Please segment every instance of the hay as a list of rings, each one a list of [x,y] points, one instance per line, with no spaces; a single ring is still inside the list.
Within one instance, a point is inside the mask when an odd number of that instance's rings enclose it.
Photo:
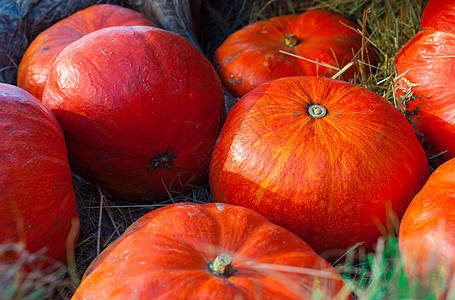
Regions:
[[[78,201],[78,209],[80,213],[81,224],[81,228],[79,240],[76,246],[76,272],[80,278],[93,259],[113,241],[119,237],[132,223],[145,214],[157,208],[174,203],[182,202],[207,203],[212,201],[208,185],[195,188],[188,193],[167,200],[157,204],[138,204],[114,201],[106,194],[98,188],[88,184],[81,179],[75,176],[74,183],[76,194]]]
[[[0,299],[67,299],[72,294],[76,287],[71,281],[67,269],[62,263],[53,261],[45,256],[45,250],[32,254],[25,250],[25,245],[21,243],[13,243],[9,244],[4,244],[0,245],[0,256],[15,257],[14,259],[3,261],[0,265]],[[36,265],[46,264],[46,268],[37,268]]]

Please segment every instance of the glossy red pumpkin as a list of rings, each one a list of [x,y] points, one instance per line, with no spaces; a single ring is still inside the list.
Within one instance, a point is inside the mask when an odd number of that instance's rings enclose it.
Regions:
[[[400,50],[395,62],[400,77],[397,83],[397,95],[401,95],[410,88],[416,98],[408,104],[407,110],[413,120],[416,131],[422,134],[429,156],[439,155],[443,161],[455,157],[455,75],[453,71],[455,67],[455,34],[431,29],[427,29],[419,32]]]
[[[432,28],[436,30],[455,33],[455,2],[452,0],[432,0],[427,3],[422,13],[420,25],[421,28]]]
[[[128,201],[158,201],[189,190],[195,186],[205,183],[208,177],[208,168],[212,150],[225,118],[224,98],[221,83],[212,65],[198,50],[182,37],[164,30],[145,26],[105,28],[87,35],[66,47],[56,59],[51,70],[42,100],[52,111],[62,125],[68,146],[70,162],[75,172],[85,179],[100,187],[113,197]]]
[[[89,267],[72,299],[256,299],[313,299],[318,296],[322,299],[352,299],[349,291],[340,276],[330,264],[319,256],[302,240],[288,231],[271,223],[263,217],[251,210],[241,207],[214,203],[204,204],[181,203],[167,206],[146,214],[128,228],[124,234],[96,258]]]
[[[289,77],[265,83],[243,97],[235,104],[229,114],[213,153],[210,169],[210,185],[214,201],[235,204],[250,208],[301,237],[318,253],[340,249],[342,254],[349,248],[360,241],[372,246],[380,235],[379,226],[387,226],[388,207],[401,217],[412,198],[422,187],[429,174],[428,164],[424,151],[406,118],[381,96],[367,89],[343,81],[317,77]]]
[[[41,102],[25,91],[15,86],[1,83],[0,88],[0,235],[0,244],[9,243],[24,242],[28,251],[32,253],[43,250],[45,255],[52,260],[66,262],[67,256],[67,249],[73,252],[78,231],[78,216],[76,201],[63,133],[59,124],[55,118]],[[9,255],[0,254],[0,261],[11,259]]]
[[[155,26],[152,22],[143,15],[130,9],[115,5],[109,4],[98,4],[80,11],[56,23],[39,34],[28,47],[19,65],[17,82],[18,86],[29,92],[40,100],[46,83],[51,65],[59,53],[69,44],[79,39],[87,34],[106,27],[119,26],[130,26],[134,25]]]
[[[399,238],[399,243],[400,249],[406,259],[405,261],[407,270],[412,274],[421,278],[424,283],[429,283],[430,276],[431,272],[439,271],[446,279],[455,278],[455,163],[455,159],[451,159],[440,166],[434,171],[422,189],[414,198],[404,214],[400,227]]]
[[[230,35],[216,51],[213,60],[224,85],[230,94],[236,97],[242,96],[264,82],[283,77],[302,75],[310,76],[314,75],[327,76],[332,76],[340,69],[353,60],[355,55],[357,60],[361,58],[362,39],[359,26],[342,15],[331,11],[314,9],[307,11],[300,15],[286,15],[276,17],[249,25]],[[365,44],[364,60],[372,66],[376,65],[376,58],[372,44]],[[346,80],[354,78],[355,74],[359,75],[359,66],[355,64],[344,72],[342,78]],[[290,56],[279,51],[284,51],[293,55],[297,55],[305,59]],[[364,67],[365,74],[371,73],[371,67]]]

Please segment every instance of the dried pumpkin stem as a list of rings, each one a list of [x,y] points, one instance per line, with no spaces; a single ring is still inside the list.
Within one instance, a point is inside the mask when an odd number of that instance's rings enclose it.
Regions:
[[[285,37],[284,41],[285,45],[291,48],[295,47],[299,42],[298,37],[294,34],[286,34]]]
[[[231,262],[232,264],[232,258],[230,255],[224,254],[220,254],[220,255],[216,257],[211,266],[212,270],[215,275],[223,277],[228,277],[231,273],[232,275],[232,267]]]
[[[328,112],[327,108],[322,105],[315,103],[313,103],[308,106],[308,113],[309,113],[311,117],[319,119],[325,117],[328,113]]]

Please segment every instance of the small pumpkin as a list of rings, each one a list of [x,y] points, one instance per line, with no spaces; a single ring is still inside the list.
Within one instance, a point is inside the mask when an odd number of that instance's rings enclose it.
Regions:
[[[417,275],[423,282],[428,283],[432,272],[439,272],[446,279],[455,278],[455,165],[455,159],[451,159],[440,166],[432,173],[422,189],[413,199],[406,211],[401,222],[399,234],[399,247],[405,258],[405,265],[409,273],[413,275]]]
[[[240,99],[230,111],[212,156],[209,181],[214,201],[239,205],[255,210],[274,223],[287,229],[301,237],[318,253],[325,256],[331,252],[341,254],[357,243],[365,243],[371,250],[381,233],[380,226],[387,226],[388,215],[394,212],[400,218],[411,200],[423,185],[429,174],[429,167],[425,153],[407,119],[384,98],[368,89],[343,81],[319,77],[288,77],[268,82],[258,87]]]
[[[103,28],[115,26],[130,26],[135,25],[154,26],[154,24],[146,17],[140,13],[117,5],[107,4],[98,4],[79,11],[64,19],[56,23],[39,34],[28,47],[19,65],[17,79],[17,85],[29,92],[40,100],[46,83],[51,65],[59,53],[68,45],[89,33]]]
[[[0,235],[0,244],[23,242],[28,252],[33,253],[40,251],[49,259],[51,263],[57,261],[66,263],[68,252],[74,251],[78,230],[78,215],[75,196],[65,142],[61,127],[53,115],[39,100],[20,88],[9,84],[0,83]],[[1,253],[0,261],[14,259],[9,253]]]
[[[257,86],[268,81],[283,77],[302,75],[311,76],[315,75],[326,76],[332,76],[355,58],[363,58],[370,66],[364,68],[365,74],[371,73],[371,66],[377,65],[373,47],[368,42],[362,48],[362,41],[361,30],[359,26],[342,15],[328,10],[312,9],[301,14],[283,15],[251,24],[231,34],[220,46],[215,52],[213,61],[224,85],[228,92],[236,97],[241,97]],[[360,66],[355,64],[343,73],[343,80],[353,79],[356,74],[360,76]],[[363,48],[365,53],[360,53]]]
[[[224,204],[204,204],[180,203],[166,206],[146,214],[129,227],[124,234],[99,255],[88,268],[72,299],[268,299],[312,299],[317,296],[326,299],[352,299],[350,292],[340,276],[330,264],[319,256],[302,240],[288,231],[271,223],[262,216],[246,208]]]
[[[174,33],[149,26],[119,26],[102,29],[91,33],[70,44],[58,55],[52,67],[44,92],[42,101],[51,110],[62,125],[68,147],[70,162],[75,172],[84,179],[99,186],[114,198],[128,201],[155,202],[175,196],[207,181],[209,164],[212,150],[225,118],[224,96],[221,83],[212,65],[190,42]]]

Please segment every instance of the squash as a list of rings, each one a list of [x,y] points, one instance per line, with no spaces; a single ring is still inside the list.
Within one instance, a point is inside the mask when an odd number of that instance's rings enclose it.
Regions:
[[[91,6],[72,15],[58,22],[39,34],[28,47],[19,65],[18,72],[17,85],[25,90],[29,92],[40,100],[46,83],[51,65],[59,53],[69,44],[89,33],[106,27],[119,26],[130,26],[134,25],[155,26],[148,18],[141,14],[130,9],[115,5],[107,4],[100,4]]]
[[[246,208],[231,205],[210,203],[206,204],[180,203],[166,206],[146,214],[131,225],[121,237],[114,242],[97,257],[88,268],[72,299],[256,299],[313,299],[318,296],[327,299],[352,299],[350,292],[340,276],[330,264],[319,256],[302,240],[288,231],[271,223],[262,216]]]
[[[455,67],[455,32],[451,28],[455,28],[455,22],[449,18],[455,13],[455,6],[446,1],[430,1],[423,11],[421,25],[424,29],[420,31],[400,49],[395,61],[399,76],[396,85],[397,97],[412,91],[414,98],[407,102],[406,110],[414,124],[414,128],[422,137],[422,141],[429,157],[437,157],[441,163],[455,157],[455,92],[454,85],[455,75],[452,71]]]
[[[406,118],[383,97],[365,88],[339,80],[317,77],[287,77],[268,82],[258,87],[240,99],[230,111],[212,156],[209,181],[214,201],[239,205],[252,209],[265,216],[272,222],[289,230],[303,239],[318,253],[326,257],[336,257],[358,242],[372,250],[381,232],[387,235],[387,226],[393,213],[400,218],[413,197],[421,188],[429,175],[429,168],[425,153]]]
[[[78,224],[79,220],[70,167],[68,161],[67,150],[62,130],[56,119],[42,103],[30,94],[18,87],[8,84],[0,83],[0,166],[0,244],[25,243],[25,249],[32,254],[39,252],[48,257],[43,261],[39,259],[39,263],[51,264],[55,262],[61,262],[66,263],[68,257],[74,250],[79,230]],[[0,253],[0,261],[10,261],[16,259],[14,253]]]
[[[362,38],[359,26],[342,15],[328,10],[312,9],[301,14],[283,15],[251,24],[233,33],[219,46],[214,55],[213,61],[225,87],[230,94],[236,97],[241,97],[257,86],[268,81],[284,77],[303,75],[310,76],[317,75],[330,77],[353,60],[363,58],[370,66],[363,69],[364,74],[372,73],[371,66],[376,66],[376,58],[373,47],[369,43],[365,44],[364,53],[360,53],[362,48]],[[355,64],[343,73],[343,79],[348,80],[360,75],[360,66]]]
[[[438,274],[440,282],[446,282],[447,284],[444,288],[449,289],[450,280],[455,278],[455,159],[451,159],[440,166],[432,173],[422,189],[413,199],[406,211],[401,222],[399,234],[399,246],[405,260],[405,266],[407,270],[412,276],[416,276],[425,284],[431,284],[433,275]]]
[[[66,47],[57,57],[52,67],[44,92],[42,101],[51,110],[62,125],[68,147],[70,162],[75,173],[84,179],[100,187],[115,199],[136,202],[155,202],[180,194],[207,182],[210,157],[225,118],[224,96],[221,83],[212,65],[189,41],[169,31],[147,26],[118,26],[103,29],[90,33]]]
[[[425,7],[422,13],[420,24],[420,28],[432,28],[436,30],[455,33],[455,20],[454,22],[455,14],[455,3],[451,0],[430,0]]]

